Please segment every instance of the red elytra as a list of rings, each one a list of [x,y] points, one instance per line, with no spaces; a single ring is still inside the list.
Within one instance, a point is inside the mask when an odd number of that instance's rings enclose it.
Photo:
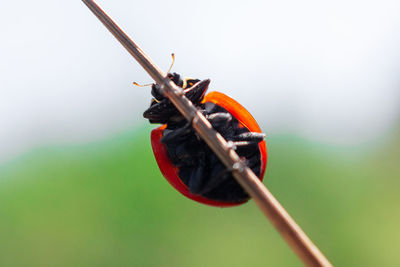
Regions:
[[[199,195],[192,194],[187,187],[181,180],[178,175],[179,169],[173,165],[168,155],[166,146],[161,142],[162,134],[167,125],[163,125],[151,131],[151,138],[152,148],[158,165],[163,175],[170,184],[183,195],[197,202],[213,206],[222,207],[230,207],[239,205],[248,201],[234,203],[217,201],[209,199]],[[211,92],[205,96],[202,103],[211,102],[225,109],[245,127],[251,132],[256,132],[261,133],[261,130],[256,121],[248,111],[236,101],[223,93],[217,92]],[[260,179],[262,182],[267,162],[267,152],[265,139],[259,143],[259,147],[261,156],[261,166]]]

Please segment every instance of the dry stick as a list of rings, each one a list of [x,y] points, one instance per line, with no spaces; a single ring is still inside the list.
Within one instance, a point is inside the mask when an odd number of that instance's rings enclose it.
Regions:
[[[306,235],[274,197],[260,181],[256,175],[242,162],[237,154],[220,134],[215,131],[209,122],[184,95],[181,88],[177,86],[170,80],[164,74],[150,59],[115,23],[94,1],[90,0],[82,0],[115,37],[139,63],[157,83],[161,85],[163,92],[176,107],[185,117],[187,120],[192,122],[192,126],[200,136],[210,147],[227,167],[233,170],[233,175],[235,178],[254,200],[262,211],[272,223],[291,247],[305,264],[307,266],[332,266],[325,257]]]

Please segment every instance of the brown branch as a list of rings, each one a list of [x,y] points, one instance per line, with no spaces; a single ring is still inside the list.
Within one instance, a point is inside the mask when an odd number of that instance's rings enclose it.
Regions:
[[[124,33],[110,17],[92,0],[82,0],[105,26],[149,74],[156,82],[162,86],[163,92],[176,107],[185,117],[187,120],[192,122],[192,126],[199,135],[210,147],[227,167],[234,170],[233,175],[235,178],[254,200],[262,211],[276,228],[289,245],[297,254],[306,266],[331,266],[331,264],[295,222],[270,192],[262,183],[254,173],[241,162],[239,157],[222,136],[214,130],[209,122],[184,95],[181,88],[177,87],[173,82],[167,79],[165,75],[137,45],[133,41],[128,35]]]

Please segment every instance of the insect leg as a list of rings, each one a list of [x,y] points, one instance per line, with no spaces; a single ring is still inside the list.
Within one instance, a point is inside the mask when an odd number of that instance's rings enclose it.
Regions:
[[[213,127],[217,129],[223,127],[227,126],[227,125],[232,119],[232,118],[231,114],[224,112],[218,112],[206,116],[207,119],[209,120]]]
[[[233,141],[232,144],[235,148],[236,147],[253,146],[259,143],[255,141]]]
[[[204,186],[205,180],[207,177],[207,175],[205,175],[205,171],[206,167],[204,161],[200,160],[197,166],[192,171],[192,173],[189,180],[188,185],[190,192],[194,194],[200,194],[200,193]]]
[[[185,125],[177,129],[173,130],[167,130],[169,129],[164,130],[164,134],[162,138],[161,137],[161,142],[165,143],[179,141],[179,139],[185,136],[191,132],[191,125],[190,123],[186,123]]]
[[[236,142],[232,142],[232,144],[238,154],[243,157],[248,158],[252,156],[257,152],[258,142],[250,141],[234,141]]]
[[[261,168],[261,164],[260,157],[256,155],[254,155],[252,156],[246,160],[246,163],[249,168],[258,176],[260,175]]]
[[[207,90],[210,83],[210,80],[208,79],[204,80],[203,80],[197,83],[191,87],[185,90],[184,91],[185,95],[188,99],[192,101],[192,103],[196,106],[200,103],[203,98],[205,93]]]
[[[151,123],[167,123],[170,118],[179,114],[179,113],[171,102],[167,99],[164,99],[158,102],[154,100],[152,102],[150,107],[143,113],[143,117],[150,120]]]
[[[162,99],[166,99],[165,98],[161,91],[161,86],[158,84],[153,84],[152,87],[151,93],[153,97],[159,101],[164,100]]]
[[[208,193],[216,188],[220,185],[230,177],[230,173],[223,164],[216,164],[211,171],[208,181],[203,186],[200,192],[199,193],[203,195]]]
[[[265,139],[265,135],[264,133],[250,132],[245,132],[240,134],[239,134],[234,137],[233,140],[234,141],[245,141],[258,143]]]

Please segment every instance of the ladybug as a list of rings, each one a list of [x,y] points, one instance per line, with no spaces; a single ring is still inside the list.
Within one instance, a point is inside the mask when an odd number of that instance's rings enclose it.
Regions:
[[[249,200],[249,196],[233,177],[231,171],[225,166],[208,146],[198,135],[191,126],[191,122],[187,121],[163,93],[159,84],[152,84],[151,92],[153,97],[149,108],[142,115],[152,123],[164,124],[151,132],[151,142],[156,161],[163,175],[170,184],[183,195],[198,202],[212,206],[223,207],[236,206],[244,203]],[[257,123],[250,113],[237,102],[225,94],[218,92],[213,92],[205,94],[210,83],[209,79],[202,80],[190,78],[182,78],[178,73],[168,73],[167,77],[178,86],[182,88],[185,95],[211,123],[214,129],[218,132],[230,143],[232,147],[251,170],[262,180],[265,171],[267,160],[267,152],[264,136]]]

